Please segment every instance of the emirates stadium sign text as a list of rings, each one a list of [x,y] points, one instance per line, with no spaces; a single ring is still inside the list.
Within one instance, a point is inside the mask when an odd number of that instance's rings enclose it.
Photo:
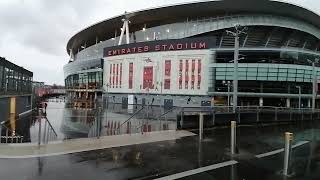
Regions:
[[[104,57],[108,57],[112,56],[123,55],[139,53],[155,52],[162,51],[170,51],[189,50],[202,49],[206,49],[214,47],[216,43],[215,38],[210,39],[206,38],[191,38],[189,39],[169,40],[155,41],[139,43],[133,43],[119,46],[109,47],[108,47],[104,49]]]

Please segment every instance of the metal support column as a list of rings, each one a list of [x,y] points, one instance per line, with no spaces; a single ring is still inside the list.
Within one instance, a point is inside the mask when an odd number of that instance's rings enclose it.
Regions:
[[[315,64],[313,61],[312,65],[313,69],[313,87],[312,102],[312,112],[314,112],[316,103],[317,89],[317,80],[316,76],[317,77],[315,68]]]

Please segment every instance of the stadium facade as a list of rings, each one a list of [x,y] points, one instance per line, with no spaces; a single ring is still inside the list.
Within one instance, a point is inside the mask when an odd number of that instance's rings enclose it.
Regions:
[[[214,98],[216,104],[232,105],[233,79],[238,78],[238,105],[245,106],[265,106],[298,107],[300,102],[301,107],[320,107],[317,96],[320,71],[320,16],[309,10],[299,6],[282,2],[263,0],[223,0],[221,1],[208,1],[174,5],[132,12],[105,20],[89,27],[75,34],[68,42],[67,49],[71,59],[68,64],[64,66],[66,88],[70,97],[81,104],[82,100],[94,100],[102,96],[110,102],[118,103],[147,104],[170,106],[211,106]],[[234,54],[235,50],[235,38],[231,32],[235,31],[235,25],[241,25],[244,31],[239,37],[239,52],[237,76],[235,76]]]

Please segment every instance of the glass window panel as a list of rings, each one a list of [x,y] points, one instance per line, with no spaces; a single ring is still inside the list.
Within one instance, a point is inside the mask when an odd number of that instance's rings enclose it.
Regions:
[[[298,73],[302,73],[300,74],[304,73],[304,70],[302,70],[298,69],[297,72]]]
[[[287,72],[287,69],[279,69],[279,72]]]
[[[256,80],[256,77],[254,76],[255,77],[249,76],[248,75],[247,80]]]
[[[277,73],[268,73],[268,76],[277,76]]]
[[[299,78],[303,78],[304,76],[304,74],[296,74],[296,77]]]
[[[265,77],[257,77],[257,80],[267,80],[269,78]]]
[[[275,81],[277,80],[277,77],[268,77],[268,80]]]
[[[235,77],[228,75],[230,76],[226,76],[226,79],[231,80]]]
[[[220,68],[216,68],[216,71],[221,71],[225,72],[226,70],[226,68],[222,68],[218,67]]]
[[[296,69],[288,69],[288,72],[291,73],[296,73]]]
[[[270,67],[269,72],[278,72],[278,69],[272,68],[271,69]]]
[[[258,76],[268,76],[268,73],[260,73],[259,71]]]
[[[216,76],[216,80],[225,80],[226,79],[225,76]]]
[[[216,75],[226,75],[226,72],[216,72]]]
[[[286,81],[287,79],[288,78],[282,77],[278,77],[278,81]]]
[[[253,68],[249,67],[248,70],[250,72],[257,72],[257,68]]]
[[[296,74],[294,73],[288,73],[288,77],[296,77]]]
[[[259,68],[258,71],[261,72],[268,72],[268,68]]]
[[[278,76],[287,77],[287,73],[278,73]]]
[[[229,76],[234,76],[234,73],[232,72],[226,72],[226,75]]]
[[[304,82],[312,82],[311,79],[304,79]]]
[[[255,72],[249,72],[248,71],[247,76],[257,76],[257,73]]]

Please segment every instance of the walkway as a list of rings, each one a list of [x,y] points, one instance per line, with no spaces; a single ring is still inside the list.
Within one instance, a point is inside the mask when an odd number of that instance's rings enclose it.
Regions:
[[[23,158],[42,157],[74,153],[94,150],[126,146],[130,145],[141,144],[179,139],[183,137],[192,136],[196,134],[186,131],[160,131],[158,132],[153,132],[141,134],[129,134],[114,136],[104,136],[99,138],[87,138],[67,140],[66,141],[51,143],[47,145],[43,145],[39,146],[35,144],[0,144],[0,158]]]

